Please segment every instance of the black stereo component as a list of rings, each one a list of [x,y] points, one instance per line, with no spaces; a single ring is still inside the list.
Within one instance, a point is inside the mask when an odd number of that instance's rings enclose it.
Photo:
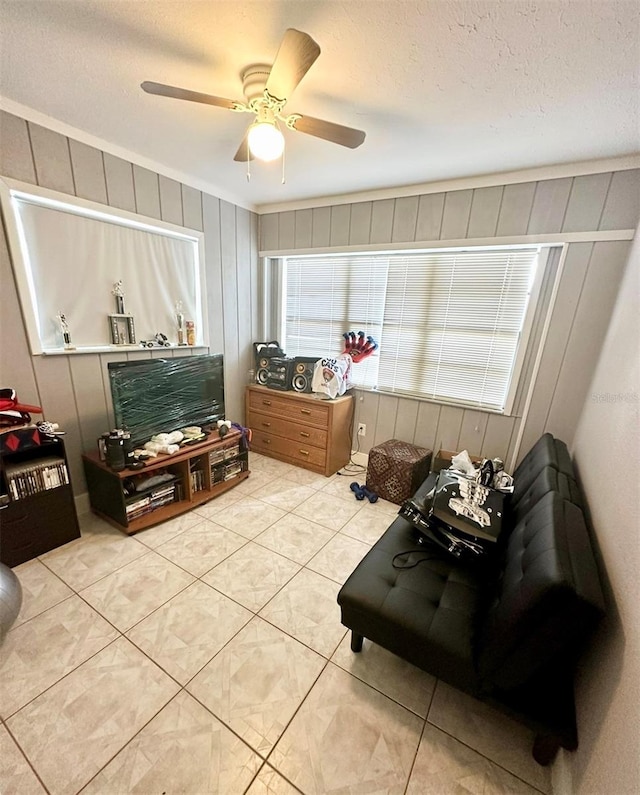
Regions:
[[[313,376],[315,365],[319,357],[309,357],[299,356],[294,358],[293,363],[293,370],[290,388],[294,391],[302,393],[311,393]]]
[[[268,360],[267,366],[263,368],[265,373],[264,382],[259,382],[272,389],[276,389],[285,391],[289,390],[293,371],[294,360],[282,357],[273,357]]]
[[[277,341],[263,342],[253,343],[255,363],[255,377],[258,384],[266,385],[269,361],[276,356],[281,358],[285,356],[284,352]]]

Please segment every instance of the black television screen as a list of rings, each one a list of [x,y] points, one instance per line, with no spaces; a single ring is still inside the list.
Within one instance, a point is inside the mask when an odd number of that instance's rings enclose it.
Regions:
[[[156,434],[175,430],[194,425],[204,427],[225,417],[224,397],[223,354],[215,354],[163,359],[154,359],[108,363],[108,367],[116,427],[129,430],[134,446],[141,446]]]

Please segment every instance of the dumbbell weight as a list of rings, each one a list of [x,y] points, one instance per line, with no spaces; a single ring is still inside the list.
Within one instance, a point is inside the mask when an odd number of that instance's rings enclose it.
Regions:
[[[358,484],[357,482],[352,482],[350,485],[350,489],[354,492],[356,499],[361,501],[367,498],[370,503],[375,503],[378,499],[378,494],[366,488],[366,486]]]

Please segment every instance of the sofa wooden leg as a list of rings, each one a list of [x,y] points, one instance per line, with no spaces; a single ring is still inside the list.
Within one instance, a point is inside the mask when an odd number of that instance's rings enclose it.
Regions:
[[[549,766],[554,760],[560,747],[561,743],[558,737],[551,735],[537,734],[534,741],[532,754],[536,762],[543,766]]]
[[[363,642],[363,636],[356,633],[352,630],[351,637],[351,649],[354,653],[358,653],[362,650]]]

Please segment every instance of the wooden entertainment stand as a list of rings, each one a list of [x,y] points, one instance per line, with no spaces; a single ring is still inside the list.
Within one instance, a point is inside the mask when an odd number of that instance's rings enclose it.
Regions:
[[[125,533],[132,534],[186,512],[233,488],[248,477],[248,452],[242,449],[242,434],[233,428],[223,439],[215,432],[201,442],[184,447],[172,455],[159,454],[157,458],[148,459],[143,470],[125,469],[119,472],[113,471],[100,459],[97,450],[82,456],[92,511]],[[172,477],[145,488],[144,483],[153,477],[166,474]]]

